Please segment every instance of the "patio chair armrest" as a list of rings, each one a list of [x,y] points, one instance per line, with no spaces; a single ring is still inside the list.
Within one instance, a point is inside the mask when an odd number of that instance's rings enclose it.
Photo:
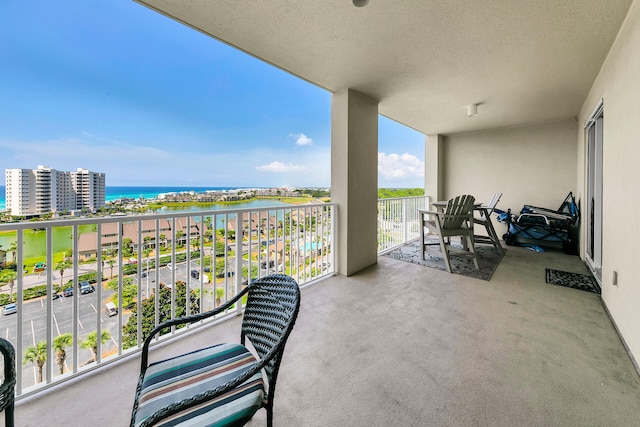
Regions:
[[[442,212],[427,210],[422,209],[418,209],[418,212],[422,214],[428,214],[433,215],[442,214]]]

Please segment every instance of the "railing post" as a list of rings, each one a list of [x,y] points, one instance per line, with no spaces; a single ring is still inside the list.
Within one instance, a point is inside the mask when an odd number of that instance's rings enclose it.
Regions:
[[[234,296],[241,292],[242,286],[242,243],[243,237],[242,233],[243,225],[243,216],[241,212],[237,212],[236,215],[236,219],[235,226],[236,224],[235,235],[236,248],[235,267],[235,276],[234,274],[235,291]],[[243,309],[241,300],[236,305],[236,314],[240,315]],[[250,234],[251,232],[251,213],[248,211],[248,222],[249,226],[248,228]],[[228,272],[225,270],[225,283],[228,279]],[[228,241],[225,241],[225,253],[228,246]]]
[[[408,211],[407,204],[409,199],[402,199],[402,208],[403,220],[402,218],[403,230],[404,234],[403,243],[407,243],[409,239],[408,231]]]

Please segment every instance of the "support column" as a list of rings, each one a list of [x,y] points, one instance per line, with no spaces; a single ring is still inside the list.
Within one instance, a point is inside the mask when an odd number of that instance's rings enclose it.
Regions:
[[[331,200],[337,203],[338,226],[337,234],[334,238],[337,245],[338,255],[337,273],[349,276],[377,262],[377,219],[378,155],[378,104],[354,90],[348,89],[342,92],[336,93],[332,96],[331,149]]]
[[[444,180],[441,175],[444,152],[443,148],[444,140],[444,136],[437,134],[425,135],[425,184],[424,182],[425,195],[430,197],[431,201],[444,200]]]

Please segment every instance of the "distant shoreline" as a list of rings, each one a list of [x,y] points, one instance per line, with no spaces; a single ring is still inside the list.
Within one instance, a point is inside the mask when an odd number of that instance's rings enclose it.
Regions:
[[[249,189],[262,189],[271,187],[252,187],[248,186],[238,187],[224,187],[182,186],[105,186],[105,201],[108,202],[120,199],[139,199],[152,200],[156,199],[162,194],[187,192],[204,193],[208,191],[229,191]],[[6,210],[5,190],[5,186],[0,186],[0,211]],[[311,187],[303,187],[306,188],[313,188]]]

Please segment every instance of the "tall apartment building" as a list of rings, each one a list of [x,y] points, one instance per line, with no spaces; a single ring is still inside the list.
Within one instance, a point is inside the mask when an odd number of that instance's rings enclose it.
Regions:
[[[32,216],[65,211],[79,211],[85,209],[93,212],[105,204],[105,174],[78,168],[76,172],[59,171],[39,164],[38,169],[9,169],[5,170],[6,180],[6,207],[13,216]]]

